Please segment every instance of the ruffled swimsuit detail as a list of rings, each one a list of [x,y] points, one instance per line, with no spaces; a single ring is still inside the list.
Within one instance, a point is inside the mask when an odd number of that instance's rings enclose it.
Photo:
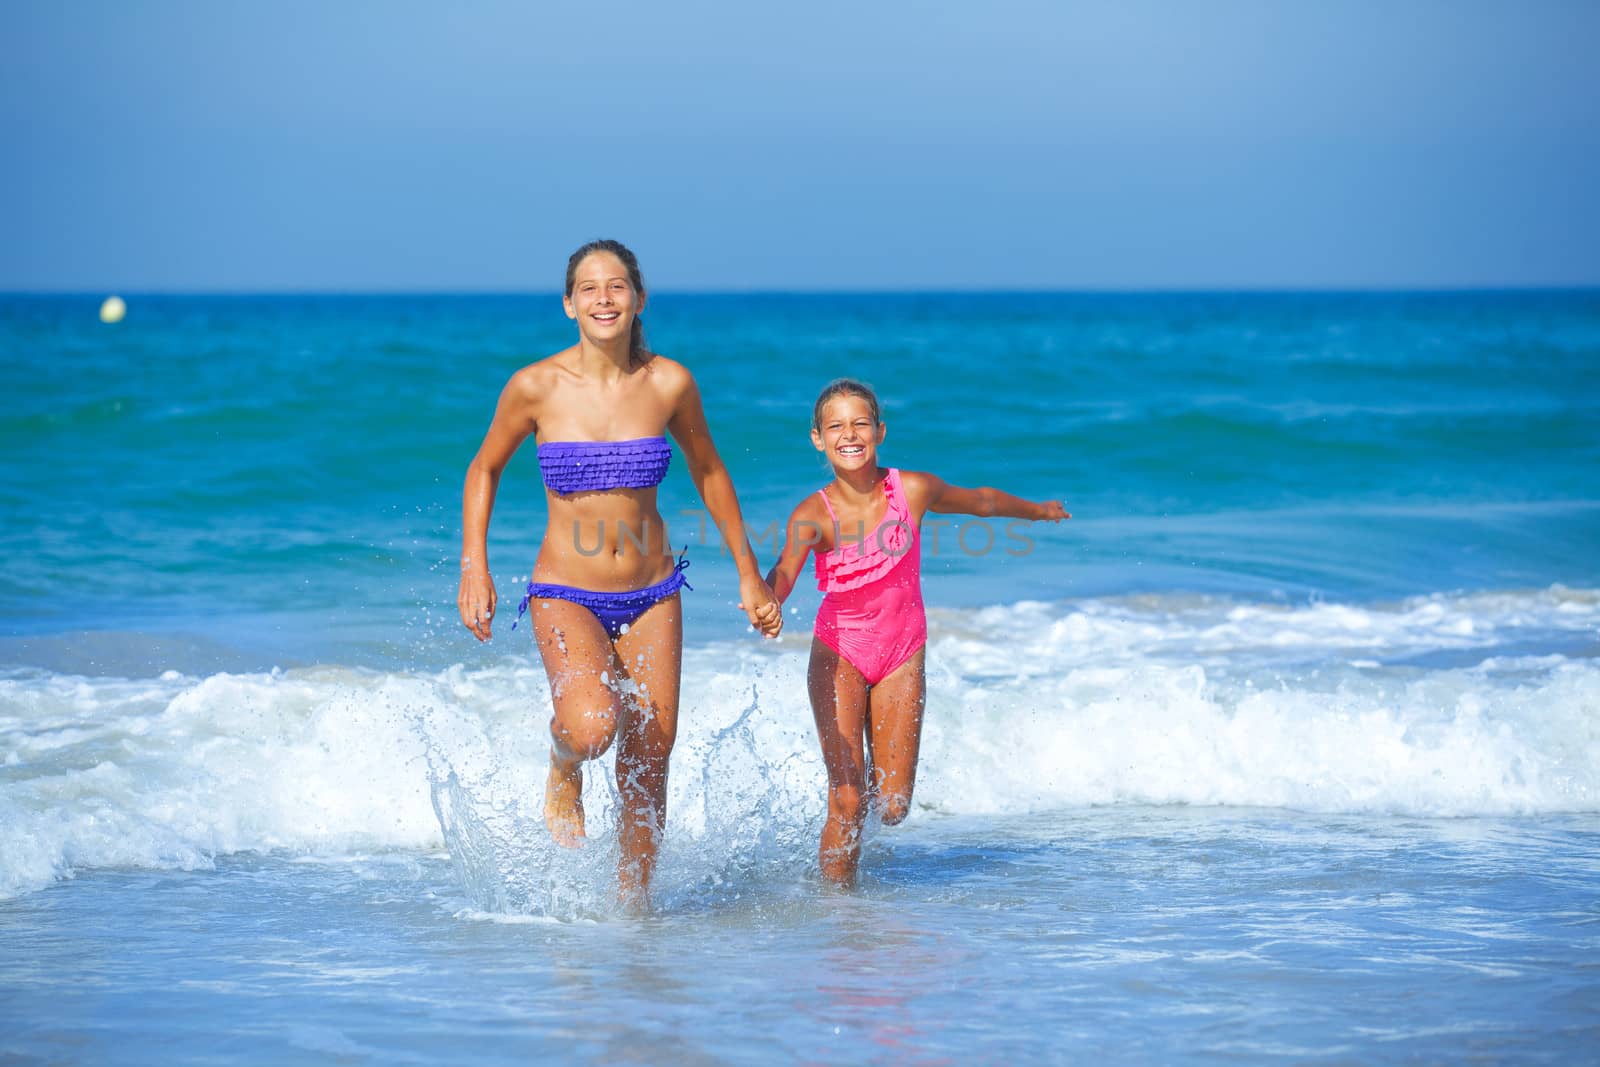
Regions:
[[[671,460],[671,448],[665,437],[658,436],[618,441],[555,441],[539,444],[537,453],[542,476],[547,488],[560,495],[625,488],[636,489],[656,487],[663,480]]]
[[[920,586],[920,535],[911,517],[898,469],[890,468],[882,483],[887,507],[883,521],[872,532],[842,530],[824,490],[819,492],[835,527],[835,549],[815,555],[815,573],[822,596],[813,635],[855,667],[872,686],[909,660],[927,641],[926,617]]]
[[[626,489],[652,488],[660,484],[671,462],[671,447],[663,436],[616,441],[557,441],[540,444],[537,451],[542,477],[547,488],[558,495]],[[614,641],[655,604],[690,586],[682,574],[689,562],[681,556],[671,574],[662,581],[640,589],[617,592],[597,591],[554,583],[530,581],[520,603],[514,629],[535,599],[560,599],[585,607],[597,618]]]

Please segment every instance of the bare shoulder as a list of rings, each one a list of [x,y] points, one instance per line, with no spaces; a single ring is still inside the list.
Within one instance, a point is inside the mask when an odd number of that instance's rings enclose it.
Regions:
[[[830,521],[824,504],[818,492],[810,492],[795,507],[791,514],[791,524],[802,522],[826,523]]]
[[[663,397],[673,404],[694,386],[694,379],[690,371],[682,364],[668,357],[657,354],[651,354],[646,369],[651,384]]]
[[[900,473],[901,482],[907,498],[907,504],[913,512],[919,514],[927,510],[938,498],[946,484],[943,480],[928,472],[906,470],[902,469]]]
[[[812,549],[822,552],[830,551],[833,546],[833,521],[818,492],[812,492],[800,501],[792,511],[785,534],[784,543],[788,552],[804,555],[805,551]]]
[[[531,400],[548,393],[573,372],[565,364],[572,350],[566,350],[528,364],[512,374],[507,386],[507,392]]]
[[[570,353],[562,352],[526,365],[513,373],[502,390],[497,409],[497,422],[504,420],[504,425],[519,434],[530,432],[540,423],[553,398],[559,394],[563,381],[570,377],[570,373],[561,360]]]

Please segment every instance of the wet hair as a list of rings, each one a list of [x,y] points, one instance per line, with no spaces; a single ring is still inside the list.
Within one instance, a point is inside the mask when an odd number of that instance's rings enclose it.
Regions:
[[[576,271],[584,259],[595,253],[608,253],[619,259],[626,269],[630,283],[638,296],[643,297],[647,292],[636,257],[633,252],[620,242],[608,239],[598,239],[585,244],[570,255],[566,271],[564,293],[570,299],[574,288]],[[643,363],[646,355],[644,331],[641,317],[636,313],[631,325],[630,340],[630,359],[635,362]]]
[[[813,429],[820,431],[822,414],[828,402],[840,396],[853,396],[864,400],[868,405],[875,425],[882,423],[880,402],[871,387],[864,383],[852,378],[839,378],[832,381],[823,389],[814,406]]]

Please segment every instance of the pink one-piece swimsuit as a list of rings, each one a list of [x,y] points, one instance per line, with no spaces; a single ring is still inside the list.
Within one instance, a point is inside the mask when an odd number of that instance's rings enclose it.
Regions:
[[[842,531],[825,492],[819,491],[835,527],[835,549],[815,555],[815,571],[822,596],[813,635],[857,669],[869,685],[876,685],[922,648],[928,635],[920,582],[920,535],[910,515],[898,469],[890,469],[882,483],[887,505],[884,519],[872,533]]]

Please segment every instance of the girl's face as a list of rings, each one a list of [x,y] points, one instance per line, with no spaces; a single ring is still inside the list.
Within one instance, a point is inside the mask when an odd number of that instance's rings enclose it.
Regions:
[[[823,454],[838,472],[876,468],[876,449],[886,435],[886,424],[874,420],[870,404],[862,397],[845,394],[833,398],[825,404],[819,424],[812,432],[813,445]]]
[[[575,271],[572,292],[564,297],[565,314],[576,321],[582,334],[593,341],[608,343],[619,338],[628,339],[634,318],[643,309],[643,297],[634,290],[625,265],[614,254],[597,251],[585,257]]]

